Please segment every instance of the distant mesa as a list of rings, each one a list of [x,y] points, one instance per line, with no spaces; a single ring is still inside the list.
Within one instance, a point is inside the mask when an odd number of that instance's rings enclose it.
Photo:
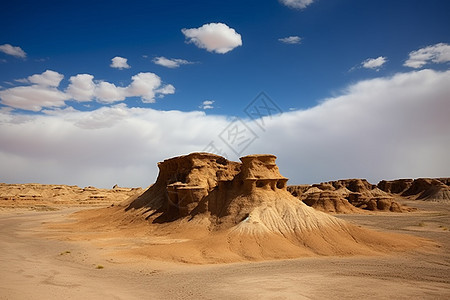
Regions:
[[[83,188],[77,186],[63,185],[51,185],[31,183],[25,184],[12,184],[0,183],[0,207],[31,208],[39,209],[53,208],[61,206],[92,206],[119,203],[129,198],[134,195],[141,194],[142,188],[121,188],[116,186],[112,189],[101,189],[90,186]]]

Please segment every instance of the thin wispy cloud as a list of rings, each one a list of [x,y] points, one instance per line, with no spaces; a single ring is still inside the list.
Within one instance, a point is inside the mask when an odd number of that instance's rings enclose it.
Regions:
[[[162,56],[160,57],[156,57],[152,60],[155,64],[163,66],[169,68],[177,68],[181,66],[181,65],[192,64],[194,63],[187,60],[182,59],[168,58]]]
[[[281,38],[277,39],[281,42],[287,44],[300,44],[302,39],[298,36],[288,36],[290,37]]]
[[[205,100],[205,102],[204,100],[200,106],[201,109],[205,110],[209,109],[213,109],[214,107],[213,105],[215,101],[211,100]]]
[[[282,4],[291,8],[298,9],[303,9],[305,8],[314,2],[316,0],[279,0]]]
[[[428,46],[415,51],[409,52],[409,58],[405,61],[404,66],[415,68],[420,68],[427,64],[434,63],[434,64],[450,62],[450,45],[445,43],[439,43],[437,44]]]
[[[371,58],[367,59],[361,63],[362,68],[377,70],[377,71],[387,62],[387,58],[382,56],[380,56],[376,58]]]

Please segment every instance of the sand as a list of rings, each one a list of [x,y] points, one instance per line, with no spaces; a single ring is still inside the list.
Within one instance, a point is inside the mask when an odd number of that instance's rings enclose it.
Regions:
[[[154,260],[129,250],[139,249],[140,237],[131,235],[124,236],[103,225],[86,227],[77,233],[65,232],[61,222],[74,222],[69,216],[81,207],[54,211],[34,211],[19,209],[0,210],[0,299],[164,299],[377,299],[384,298],[407,299],[413,298],[428,299],[448,299],[450,295],[450,206],[434,202],[414,201],[414,206],[418,207],[419,211],[405,214],[381,213],[370,215],[336,215],[338,218],[382,232],[407,234],[439,242],[439,247],[429,247],[383,255],[343,257],[336,256],[320,257],[316,256],[296,259],[199,265],[165,260]],[[161,236],[158,243],[178,242]],[[145,244],[145,239],[141,239],[141,245]]]

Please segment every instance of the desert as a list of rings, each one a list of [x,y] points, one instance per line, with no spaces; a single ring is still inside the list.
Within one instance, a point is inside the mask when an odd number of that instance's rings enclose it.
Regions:
[[[0,25],[0,300],[105,299],[319,299],[450,299],[450,41],[450,0],[366,1],[356,0],[178,1],[19,0],[1,2]]]
[[[0,223],[0,257],[2,268],[0,275],[1,299],[59,299],[63,296],[69,299],[89,298],[136,299],[315,299],[398,298],[447,299],[450,295],[450,208],[448,198],[449,180],[445,178],[426,178],[383,181],[375,185],[361,179],[348,179],[311,185],[289,186],[288,179],[281,175],[274,154],[245,155],[238,163],[210,153],[193,153],[163,160],[158,164],[159,172],[157,180],[146,189],[114,187],[110,189],[82,188],[73,186],[26,184],[1,184]]]

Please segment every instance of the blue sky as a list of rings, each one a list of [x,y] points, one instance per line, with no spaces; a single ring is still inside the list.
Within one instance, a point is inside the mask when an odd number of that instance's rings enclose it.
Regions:
[[[156,162],[171,156],[202,150],[213,140],[229,159],[256,152],[272,152],[279,156],[280,168],[295,183],[308,183],[347,177],[365,177],[373,181],[389,177],[447,176],[450,165],[440,162],[441,149],[449,145],[449,135],[435,128],[450,127],[444,116],[442,120],[431,114],[449,109],[447,87],[450,56],[450,1],[267,0],[266,1],[12,1],[4,4],[0,13],[0,107],[2,116],[0,124],[0,161],[3,165],[0,181],[58,183],[107,186],[115,184],[144,186],[152,181],[140,179],[154,176]],[[267,116],[263,128],[245,113],[245,109],[263,90],[281,110],[281,116]],[[258,137],[250,146],[238,149],[220,135],[236,115]],[[399,110],[389,121],[382,112],[376,120],[370,120],[369,105],[363,101],[352,103],[354,94]],[[349,119],[357,113],[349,108],[342,113],[342,118],[328,123],[344,108],[361,106],[367,117],[360,123],[351,125]],[[405,104],[400,101],[411,91],[410,86],[420,89],[407,104],[412,112],[407,119],[402,114]],[[406,128],[421,119],[420,115],[428,116],[425,127],[409,137]],[[366,148],[372,141],[356,138],[367,134],[382,139],[383,149]],[[355,139],[349,140],[333,131],[340,127],[351,129]],[[392,90],[397,97],[383,96],[377,86]],[[332,159],[340,150],[342,163]],[[414,143],[417,139],[428,142],[426,147]],[[47,162],[46,172],[35,172]],[[123,139],[122,148],[115,144],[115,139]],[[391,124],[391,135],[383,124]],[[322,111],[313,121],[310,116]],[[326,110],[339,102],[335,110]],[[66,169],[73,169],[72,175],[67,174]],[[432,161],[422,159],[433,156]]]

